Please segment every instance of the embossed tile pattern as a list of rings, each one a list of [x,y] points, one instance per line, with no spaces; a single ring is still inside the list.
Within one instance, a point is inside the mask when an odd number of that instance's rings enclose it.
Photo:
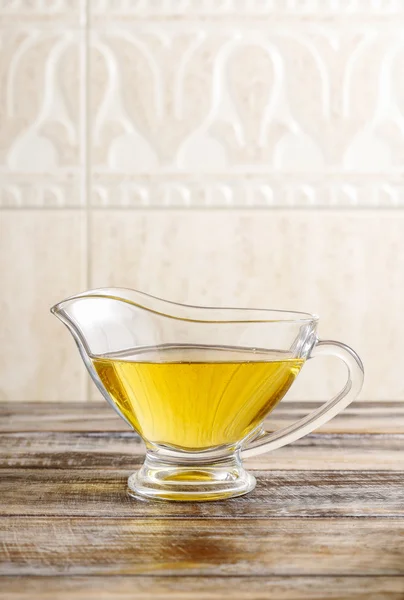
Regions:
[[[401,0],[151,0],[91,0],[92,15],[105,19],[112,15],[140,17],[150,16],[155,18],[164,16],[182,18],[193,16],[213,16],[217,18],[221,16],[239,16],[262,15],[281,16],[286,15],[290,17],[303,16],[322,16],[365,15],[369,17],[376,17],[399,14],[403,11]]]
[[[12,22],[12,18],[19,22],[26,20],[31,21],[39,18],[43,20],[53,22],[59,19],[63,19],[64,23],[77,24],[84,13],[86,9],[86,0],[0,0],[0,22],[5,21]]]
[[[0,40],[2,49],[0,55],[0,207],[55,207],[78,206],[86,201],[83,195],[85,143],[83,126],[85,86],[83,64],[85,49],[85,34],[80,25],[80,4],[71,0],[62,2],[7,2],[3,1],[0,7]]]
[[[100,2],[92,5],[93,25],[91,35],[91,138],[93,147],[91,203],[95,206],[221,206],[390,207],[404,206],[403,163],[404,147],[402,131],[403,105],[400,71],[404,56],[401,20],[395,16],[400,4],[393,2],[224,2],[220,3],[164,2]],[[223,21],[221,14],[232,14],[232,18]]]
[[[0,0],[0,182],[1,256],[4,312],[0,334],[6,341],[6,366],[12,377],[1,386],[0,398],[23,400],[86,399],[84,374],[68,333],[48,315],[48,307],[63,296],[94,285],[130,285],[179,300],[301,308],[321,313],[323,334],[350,342],[364,358],[368,378],[362,396],[372,399],[404,398],[398,359],[401,350],[400,301],[404,292],[402,253],[404,190],[403,1],[395,0]],[[320,398],[338,388],[339,369],[325,360],[308,365],[291,395],[298,398]],[[87,216],[91,219],[90,238],[86,239]]]

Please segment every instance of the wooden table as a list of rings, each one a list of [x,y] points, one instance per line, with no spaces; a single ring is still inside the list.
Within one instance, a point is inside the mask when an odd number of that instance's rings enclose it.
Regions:
[[[247,461],[248,467],[256,472],[259,485],[250,495],[222,502],[186,504],[136,501],[126,495],[126,478],[142,461],[143,447],[139,440],[106,404],[1,404],[0,412],[0,599],[88,600],[121,599],[277,599],[404,599],[404,403],[358,403],[353,405],[318,432],[286,448]],[[314,407],[312,403],[283,403],[273,414],[267,426],[275,428],[288,424]]]

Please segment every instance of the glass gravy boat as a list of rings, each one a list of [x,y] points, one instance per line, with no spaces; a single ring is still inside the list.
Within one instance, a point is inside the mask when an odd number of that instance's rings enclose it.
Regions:
[[[104,288],[90,291],[68,298],[50,309],[69,329],[76,342],[83,360],[96,386],[115,410],[145,440],[146,458],[140,470],[128,478],[129,493],[145,498],[186,501],[218,500],[246,494],[256,486],[255,478],[243,468],[242,459],[278,448],[302,437],[332,418],[357,396],[363,384],[363,366],[357,354],[346,345],[333,341],[320,341],[316,334],[318,317],[307,313],[258,309],[214,308],[185,305],[163,300],[138,291],[116,288]],[[264,419],[286,394],[307,359],[330,354],[339,357],[348,367],[348,380],[339,394],[294,424],[273,433],[266,433],[263,428]]]

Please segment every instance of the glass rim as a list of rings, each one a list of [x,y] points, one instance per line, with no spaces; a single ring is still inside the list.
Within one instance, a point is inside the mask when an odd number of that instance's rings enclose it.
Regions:
[[[161,298],[141,291],[128,288],[108,287],[110,288],[98,288],[71,296],[52,306],[51,311],[54,315],[63,310],[63,305],[76,300],[87,298],[104,298],[122,302],[139,308],[163,317],[190,322],[212,324],[273,323],[316,323],[320,319],[316,314],[302,311],[266,308],[259,308],[224,306],[206,306],[181,303]],[[205,318],[189,316],[180,316],[146,305],[134,300],[120,296],[119,292],[132,295],[138,295],[159,303],[172,305],[176,307],[202,313],[205,311],[210,312],[237,313],[244,316],[244,318]],[[261,315],[253,318],[246,318],[248,314]],[[260,316],[264,314],[265,318]]]

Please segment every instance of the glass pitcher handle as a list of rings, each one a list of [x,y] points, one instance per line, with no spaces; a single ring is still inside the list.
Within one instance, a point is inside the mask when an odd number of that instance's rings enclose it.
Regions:
[[[264,433],[255,439],[245,448],[240,452],[243,459],[276,449],[295,441],[308,434],[334,417],[354,400],[362,388],[364,376],[363,364],[355,351],[348,346],[340,342],[324,340],[317,340],[310,355],[310,358],[325,355],[332,355],[341,359],[348,368],[348,379],[343,389],[333,398],[303,418],[291,425],[273,433]]]

